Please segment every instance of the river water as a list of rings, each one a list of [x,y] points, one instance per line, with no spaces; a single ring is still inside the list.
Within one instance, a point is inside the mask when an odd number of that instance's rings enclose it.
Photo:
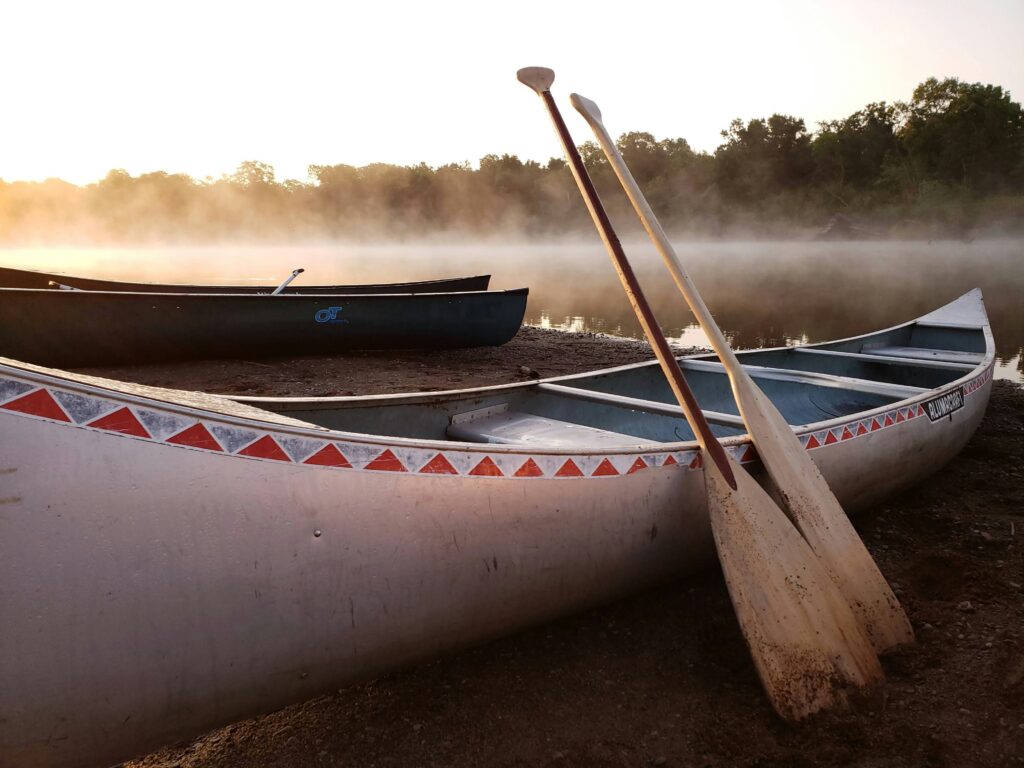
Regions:
[[[876,242],[864,243],[679,241],[675,248],[734,347],[750,348],[833,339],[868,332],[912,319],[978,286],[983,291],[998,349],[997,377],[1024,381],[1024,240],[989,240],[970,242]],[[424,279],[462,274],[493,274],[492,288],[530,287],[526,322],[540,326],[638,337],[642,336],[604,250],[595,240],[557,244],[457,243],[295,246],[272,247],[54,248],[0,250],[0,264],[109,278],[179,282],[258,282],[276,284],[297,266],[307,269],[295,284],[376,282]],[[704,344],[704,338],[649,243],[629,240],[623,243],[666,334],[688,345]]]

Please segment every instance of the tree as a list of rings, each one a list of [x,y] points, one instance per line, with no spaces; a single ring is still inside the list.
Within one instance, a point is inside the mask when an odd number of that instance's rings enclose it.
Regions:
[[[819,182],[835,184],[840,191],[847,185],[863,190],[877,183],[887,162],[897,162],[900,156],[900,149],[896,134],[899,112],[898,107],[882,102],[870,104],[845,119],[823,122],[812,141],[812,150],[815,166],[815,176]]]
[[[955,78],[940,80],[930,78],[916,88],[911,102],[907,105],[908,117],[899,137],[922,178],[963,186],[974,191],[987,192],[1011,185],[1020,186],[1021,157],[1024,152],[1024,116],[1020,104],[1012,101],[1009,94],[999,86],[965,83]]]
[[[275,173],[273,167],[268,164],[257,161],[243,161],[229,178],[231,182],[245,187],[256,186],[269,186],[275,184]]]
[[[742,201],[751,201],[759,197],[797,188],[806,183],[813,173],[814,165],[809,136],[803,120],[775,113],[768,119],[752,119],[745,126],[740,119],[734,119],[722,135],[727,141],[718,148],[716,155],[718,168],[717,180],[726,195]]]

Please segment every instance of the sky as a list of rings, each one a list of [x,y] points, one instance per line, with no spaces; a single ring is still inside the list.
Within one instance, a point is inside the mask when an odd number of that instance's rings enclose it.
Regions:
[[[645,130],[660,138],[685,138],[697,150],[714,151],[730,121],[781,113],[803,118],[813,130],[818,121],[844,117],[873,101],[908,100],[916,84],[933,75],[1002,85],[1020,102],[1024,97],[1024,0],[921,0],[665,2],[592,3],[524,0],[514,3],[463,2],[223,1],[0,0],[0,180],[59,178],[78,184],[91,183],[117,167],[135,175],[156,170],[217,178],[249,159],[274,165],[277,178],[307,181],[308,164],[442,164],[506,153],[543,162],[561,152],[538,97],[515,80],[518,67],[549,66],[558,75],[552,90],[578,144],[592,136],[567,102],[574,90],[598,102],[610,133]]]

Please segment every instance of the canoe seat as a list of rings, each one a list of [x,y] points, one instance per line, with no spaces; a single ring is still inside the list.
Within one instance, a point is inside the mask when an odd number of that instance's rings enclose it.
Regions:
[[[862,354],[936,361],[948,363],[958,363],[976,365],[982,362],[985,356],[985,352],[969,352],[918,347],[876,346],[862,348]]]
[[[553,448],[590,448],[599,449],[610,446],[625,447],[651,445],[652,440],[511,410],[498,406],[452,416],[445,433],[449,439],[475,443],[537,445]]]

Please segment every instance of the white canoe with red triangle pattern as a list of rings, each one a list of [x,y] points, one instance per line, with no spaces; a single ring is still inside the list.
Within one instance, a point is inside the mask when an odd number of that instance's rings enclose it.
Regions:
[[[445,393],[309,400],[236,399],[128,385],[0,360],[0,765],[25,766],[102,766],[216,726],[640,590],[714,562],[698,450],[654,362],[543,381]],[[787,417],[848,511],[924,480],[962,449],[983,416],[990,392],[995,349],[979,290],[921,318],[878,333],[823,344],[740,353],[745,366]],[[707,356],[683,360],[684,371],[723,444],[743,461],[755,461],[719,363]]]

